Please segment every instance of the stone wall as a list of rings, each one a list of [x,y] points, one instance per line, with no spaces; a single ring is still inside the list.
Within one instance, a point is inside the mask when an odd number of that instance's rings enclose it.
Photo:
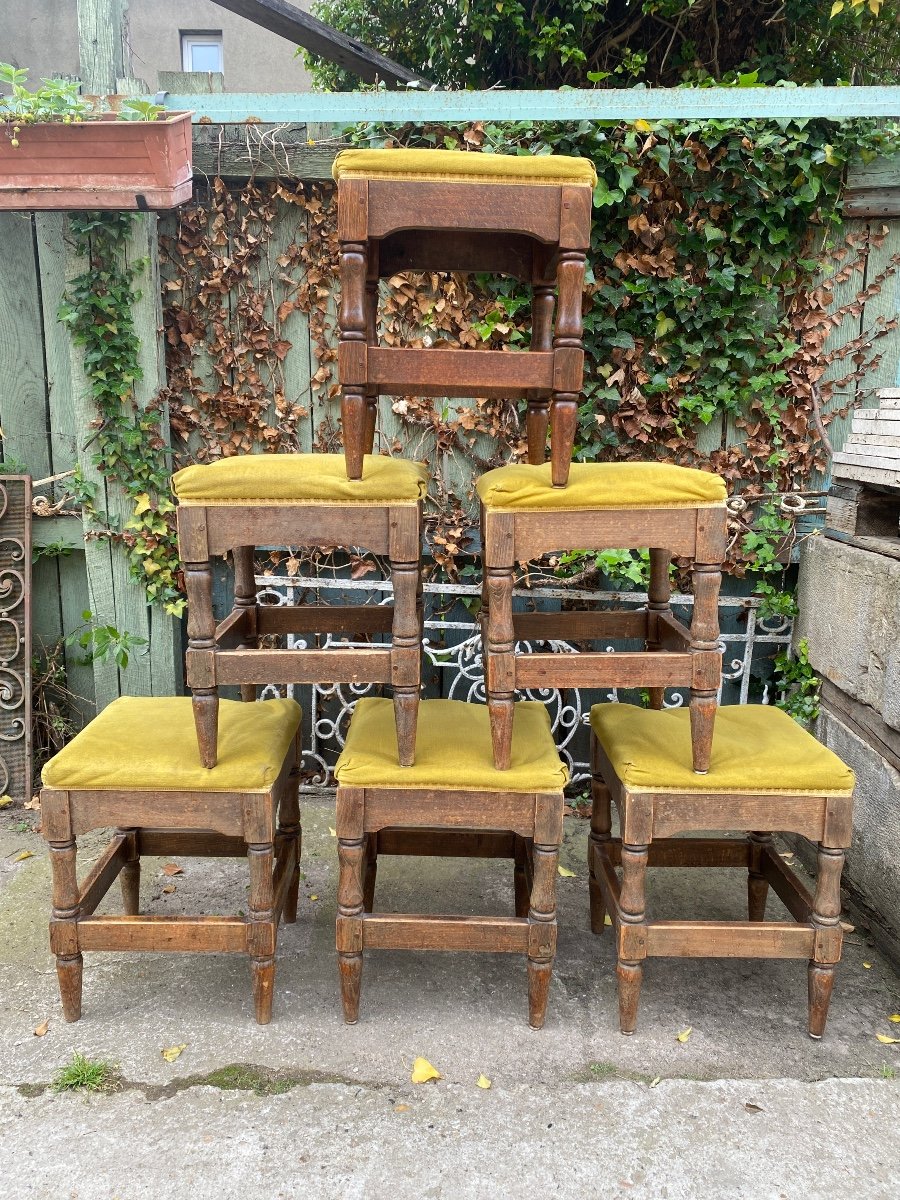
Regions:
[[[798,590],[800,614],[795,627],[796,637],[808,640],[810,662],[822,679],[822,712],[815,731],[818,737],[854,769],[857,776],[853,842],[844,878],[851,895],[863,910],[877,940],[894,960],[900,964],[900,544],[885,538],[884,553],[827,536],[813,536],[803,545]]]

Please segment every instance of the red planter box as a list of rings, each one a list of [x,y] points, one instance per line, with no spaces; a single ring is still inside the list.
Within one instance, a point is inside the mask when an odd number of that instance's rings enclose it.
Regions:
[[[190,112],[167,113],[154,121],[118,121],[113,114],[104,114],[100,119],[67,124],[57,123],[21,124],[18,147],[11,146],[11,126],[0,122],[0,210],[165,210],[186,202],[192,195],[192,141]]]

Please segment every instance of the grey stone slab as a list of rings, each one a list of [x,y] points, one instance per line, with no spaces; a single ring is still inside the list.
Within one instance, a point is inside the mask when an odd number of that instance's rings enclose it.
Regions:
[[[796,637],[808,640],[810,661],[815,670],[856,700],[877,710],[889,727],[900,730],[900,561],[828,538],[817,536],[807,539],[802,548],[798,590],[799,614],[795,626]]]
[[[878,931],[894,961],[900,961],[900,774],[870,746],[833,713],[824,708],[816,726],[817,736],[854,769],[857,781],[855,790],[853,843],[848,855],[844,876],[874,916]]]
[[[900,1115],[900,1090],[896,1084],[869,1080],[832,1080],[812,1085],[790,1081],[662,1081],[657,1087],[622,1080],[564,1087],[520,1082],[479,1091],[472,1080],[413,1086],[399,1074],[395,1082],[378,1087],[325,1084],[303,1085],[277,1097],[195,1087],[165,1098],[133,1090],[93,1099],[46,1094],[30,1100],[10,1089],[0,1089],[0,1179],[7,1181],[2,1193],[23,1200],[219,1200],[223,1197],[266,1200],[310,1195],[325,1200],[410,1200],[427,1197],[467,1200],[511,1196],[523,1200],[618,1196],[641,1200],[832,1200],[836,1196],[886,1200],[897,1195],[896,1129]]]

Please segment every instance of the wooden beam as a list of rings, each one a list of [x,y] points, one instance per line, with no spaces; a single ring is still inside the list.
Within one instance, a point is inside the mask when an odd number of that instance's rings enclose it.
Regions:
[[[147,639],[147,653],[133,656],[124,678],[114,662],[93,662],[96,704],[101,709],[124,690],[137,695],[173,695],[181,691],[181,643],[179,625],[158,607],[149,607],[144,590],[132,580],[123,551],[106,538],[89,538],[84,545],[89,607],[99,622]],[[159,331],[163,325],[155,214],[135,216],[124,254],[125,262],[144,264],[139,280],[141,295],[133,310],[135,330],[140,340],[140,360],[144,377],[134,388],[138,407],[148,407],[166,385],[165,368]],[[95,94],[113,93],[129,86],[131,72],[126,31],[127,0],[78,0],[80,71],[86,93]],[[96,486],[96,507],[122,526],[133,517],[133,506],[121,487],[107,480],[96,468],[92,423],[97,417],[83,363],[83,350],[67,339],[69,347],[73,424],[76,440],[76,459],[84,478]],[[62,237],[65,248],[65,281],[85,271],[86,261],[75,254],[71,236],[64,226]],[[162,436],[168,440],[167,415],[162,414]],[[92,522],[85,517],[85,532],[93,532]]]
[[[532,91],[379,91],[346,93],[226,94],[217,96],[169,95],[164,98],[167,109],[193,109],[195,122],[205,117],[215,123],[243,123],[251,116],[255,121],[286,124],[316,121],[348,124],[355,122],[462,121],[485,119],[494,121],[541,120],[668,120],[829,118],[839,120],[860,116],[900,116],[900,86],[858,87],[583,89]]]
[[[422,76],[321,21],[284,0],[212,0],[215,4],[262,27],[347,70],[368,82],[382,80],[391,86],[403,86],[410,83],[431,86]]]

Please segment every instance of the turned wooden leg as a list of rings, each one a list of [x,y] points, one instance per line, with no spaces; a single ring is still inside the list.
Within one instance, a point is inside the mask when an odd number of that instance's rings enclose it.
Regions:
[[[602,779],[597,774],[593,774],[591,783],[592,795],[592,808],[591,827],[588,848],[590,922],[592,934],[599,935],[603,933],[605,925],[606,907],[603,896],[603,892],[597,872],[599,858],[606,853],[611,839],[611,798],[609,790]],[[596,740],[592,734],[592,760],[595,752]]]
[[[256,1019],[259,1024],[267,1024],[271,1020],[275,973],[274,955],[276,931],[274,916],[273,874],[274,870],[274,847],[271,842],[248,844],[247,850],[250,878],[250,887],[248,909],[248,947],[250,951]]]
[[[553,349],[553,317],[555,305],[555,281],[542,278],[541,271],[542,261],[533,282],[531,351],[547,353]],[[531,391],[527,397],[526,426],[529,465],[539,465],[545,462],[549,424],[549,394]]]
[[[249,623],[248,637],[238,645],[238,649],[256,648],[257,644],[256,632],[257,598],[255,579],[255,547],[251,546],[234,547],[233,556],[235,577],[234,588],[234,607],[238,610],[245,610],[249,615],[245,618]],[[257,688],[255,683],[247,682],[240,685],[241,700],[245,702],[254,702],[257,697]]]
[[[76,870],[76,844],[74,838],[48,843],[52,874],[52,911],[50,925],[50,950],[55,954],[59,987],[64,1019],[69,1022],[80,1020],[82,1008],[83,958],[79,948],[78,921],[80,913],[78,884]]]
[[[619,931],[620,948],[617,971],[620,1029],[623,1034],[633,1034],[636,1028],[638,1008],[644,961],[624,956],[621,951],[623,933],[627,937],[625,926],[645,924],[645,879],[649,853],[648,845],[629,845],[623,844],[621,848],[622,882],[620,897],[621,927]]]
[[[347,472],[350,479],[361,479],[367,437],[368,417],[365,347],[367,340],[366,287],[368,247],[366,241],[341,241],[339,257],[341,300],[338,315],[339,337],[339,375],[342,388],[341,418]]]
[[[657,652],[661,649],[658,634],[658,623],[660,616],[671,613],[670,601],[671,591],[669,568],[671,557],[668,550],[652,547],[649,551],[650,565],[648,596],[648,621],[652,635],[647,640],[646,647],[648,651]],[[659,710],[663,709],[665,692],[664,687],[649,687],[650,709]]]
[[[135,829],[120,829],[116,832],[126,835],[129,857],[123,866],[119,875],[123,906],[124,915],[138,915],[140,911],[139,891],[140,887],[141,869],[139,851],[139,831]]]
[[[193,706],[201,763],[206,768],[213,768],[217,761],[217,739],[219,702],[215,670],[215,621],[212,597],[212,577],[210,563],[207,559],[203,561],[184,563],[185,585],[188,602],[186,670],[188,684],[193,694]]]
[[[375,348],[378,344],[378,331],[379,242],[375,241],[367,241],[365,301],[366,345]],[[376,384],[368,384],[366,390],[365,453],[371,455],[374,449],[378,410],[378,396]]]
[[[559,845],[540,845],[535,843],[532,848],[533,878],[528,915],[529,926],[528,963],[529,1025],[538,1030],[544,1024],[556,947],[556,886]]]
[[[339,837],[338,844],[339,869],[336,932],[341,995],[345,1024],[355,1024],[358,1019],[362,968],[364,895],[363,866],[365,851],[365,838],[349,839]]]
[[[825,1029],[834,980],[834,968],[841,955],[842,935],[840,927],[841,902],[840,883],[845,857],[844,849],[827,847],[820,843],[818,849],[818,875],[810,921],[816,932],[816,943],[813,957],[808,964],[808,997],[809,1001],[808,1024],[809,1036],[815,1039],[821,1038]]]
[[[394,622],[391,626],[391,683],[394,690],[394,717],[397,728],[397,752],[401,767],[412,767],[415,762],[415,732],[419,717],[419,685],[421,677],[422,634],[420,596],[421,590],[421,566],[419,558],[419,510],[411,508],[398,511],[395,522],[408,523],[407,535],[396,539],[404,545],[398,545],[390,559],[391,581],[394,586]],[[401,551],[416,558],[400,559]]]
[[[370,833],[367,837],[365,859],[363,897],[363,905],[365,913],[372,913],[374,905],[374,897],[377,874],[377,859],[378,833]]]
[[[514,873],[514,899],[515,915],[518,919],[527,917],[530,905],[530,892],[527,881],[526,862],[528,854],[528,848],[524,837],[516,835],[515,840]]]
[[[749,832],[748,839],[750,856],[749,860],[747,886],[748,898],[748,920],[759,922],[764,920],[769,883],[761,871],[761,865],[767,849],[774,847],[771,832]]]
[[[296,922],[298,906],[300,874],[300,863],[302,832],[300,821],[298,787],[299,776],[292,774],[287,783],[287,788],[280,804],[277,840],[288,843],[288,851],[292,863],[290,883],[288,885],[282,914],[284,922],[290,924]]]
[[[343,389],[341,405],[341,417],[346,465],[348,478],[352,480],[358,480],[362,478],[366,438],[367,418],[367,407],[365,394],[362,387],[347,387]]]
[[[584,283],[585,255],[583,251],[568,249],[560,252],[557,265],[558,307],[553,343],[555,384],[550,418],[551,428],[551,472],[553,487],[563,487],[567,484],[577,427],[578,406],[583,377],[583,349],[582,296]]]
[[[721,652],[719,646],[718,600],[721,577],[720,565],[695,564],[692,571],[694,599],[690,649],[695,658],[690,703],[690,719],[694,772],[705,775],[709,769],[716,712],[718,687],[721,679]]]
[[[489,600],[487,617],[483,624],[487,642],[486,682],[495,768],[505,770],[510,766],[514,713],[515,683],[515,635],[512,617],[513,584],[512,537],[504,538],[503,534],[511,514],[487,513],[485,522],[487,539],[485,548],[484,571]],[[510,557],[501,562],[493,561],[492,552],[495,546],[503,546]]]

